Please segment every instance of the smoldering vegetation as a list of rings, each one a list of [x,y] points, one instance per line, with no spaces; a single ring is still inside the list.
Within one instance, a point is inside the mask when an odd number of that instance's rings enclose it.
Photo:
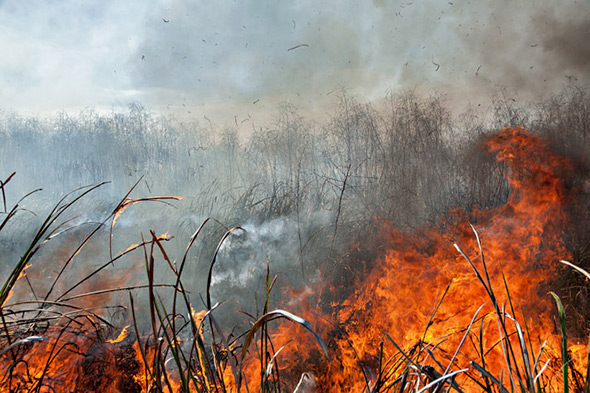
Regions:
[[[44,188],[21,202],[20,220],[12,220],[0,234],[0,263],[2,272],[8,272],[24,251],[44,215],[62,195],[78,187],[111,181],[80,200],[70,214],[74,228],[44,249],[29,275],[46,279],[54,277],[71,249],[63,245],[80,243],[98,221],[110,213],[131,189],[134,198],[174,195],[185,197],[182,201],[151,201],[129,207],[112,228],[116,236],[111,236],[107,224],[69,267],[68,282],[109,258],[109,254],[120,252],[149,236],[149,229],[175,236],[166,246],[171,258],[181,258],[191,235],[208,218],[212,218],[190,253],[184,280],[194,294],[204,293],[208,267],[221,235],[230,227],[240,226],[220,247],[210,289],[216,301],[225,301],[219,312],[235,318],[237,309],[260,315],[265,303],[267,263],[281,286],[304,287],[319,276],[340,283],[340,289],[367,270],[382,246],[379,234],[387,225],[410,230],[426,225],[446,225],[441,220],[453,207],[468,210],[496,207],[505,202],[510,191],[502,173],[505,168],[477,146],[485,133],[507,126],[524,126],[548,138],[555,150],[573,160],[575,169],[567,181],[578,197],[571,207],[579,221],[563,236],[578,265],[590,266],[590,239],[588,230],[588,161],[590,146],[590,91],[585,87],[569,84],[562,92],[535,102],[516,102],[505,88],[496,91],[488,107],[469,107],[455,117],[441,95],[420,96],[409,91],[371,103],[342,91],[326,122],[319,123],[305,118],[288,102],[278,106],[274,123],[253,126],[248,137],[241,136],[237,127],[219,128],[203,119],[191,123],[161,116],[136,103],[125,113],[102,114],[89,109],[73,117],[63,112],[47,120],[11,112],[0,112],[0,176],[3,181],[13,172],[17,172],[3,190],[3,211],[33,189]],[[141,255],[108,267],[104,272],[132,283],[144,282]],[[587,304],[588,295],[575,273],[563,278],[561,295],[565,303]],[[587,329],[585,316],[579,314],[570,325],[581,331]]]

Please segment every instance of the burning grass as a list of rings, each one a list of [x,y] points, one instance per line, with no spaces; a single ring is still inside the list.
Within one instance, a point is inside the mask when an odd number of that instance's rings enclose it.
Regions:
[[[209,264],[205,296],[201,299],[183,285],[190,250],[206,226],[220,224],[207,219],[194,233],[180,258],[170,258],[164,244],[170,237],[151,231],[140,242],[117,254],[110,243],[116,221],[130,205],[152,201],[166,202],[177,197],[124,198],[102,222],[96,224],[57,268],[58,272],[42,293],[26,274],[30,264],[39,264],[38,252],[52,239],[66,235],[76,226],[61,217],[78,201],[99,186],[80,189],[66,196],[48,215],[0,290],[0,390],[8,392],[277,392],[281,391],[312,392],[546,392],[589,391],[586,340],[567,333],[565,309],[558,295],[549,292],[551,282],[572,256],[560,239],[571,220],[565,209],[576,192],[565,186],[571,163],[547,149],[545,141],[521,128],[507,129],[490,136],[483,146],[507,167],[506,178],[512,192],[504,205],[488,210],[456,211],[436,228],[424,228],[411,233],[385,228],[384,250],[376,261],[367,261],[367,273],[351,276],[347,289],[321,278],[303,292],[290,291],[289,311],[271,308],[270,296],[276,282],[267,263],[264,306],[261,315],[245,315],[251,327],[238,335],[221,326],[215,315],[223,304],[213,302],[210,290],[213,272],[221,245],[241,227],[225,228]],[[99,231],[109,232],[109,259],[74,282],[64,283],[65,272]],[[145,271],[145,282],[126,286],[115,280],[106,288],[94,288],[89,284],[115,262],[131,254],[140,255]],[[116,326],[104,315],[113,307],[127,310],[127,321]],[[20,211],[19,203],[5,211],[0,230]],[[126,294],[126,305],[105,306],[115,293]],[[173,279],[164,282],[156,274],[156,264],[166,266]],[[11,177],[0,184],[3,196]],[[138,293],[148,300],[139,305]],[[573,265],[583,275],[589,274]]]

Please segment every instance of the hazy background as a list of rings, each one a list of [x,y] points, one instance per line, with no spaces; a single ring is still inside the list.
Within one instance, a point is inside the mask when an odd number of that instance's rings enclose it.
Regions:
[[[0,0],[0,49],[0,108],[45,115],[63,110],[76,112],[85,107],[107,110],[125,108],[130,102],[138,101],[158,112],[202,120],[205,116],[216,124],[237,123],[244,132],[268,120],[279,102],[288,100],[307,113],[319,116],[324,115],[326,105],[335,103],[331,93],[338,86],[346,87],[354,94],[371,99],[382,98],[386,92],[409,88],[423,90],[440,89],[453,104],[488,104],[491,88],[501,83],[525,100],[554,92],[572,78],[587,84],[590,61],[590,1],[498,1],[490,2],[454,1],[339,1],[319,3],[311,0],[292,2],[267,1],[217,2],[169,0],[141,1],[81,1]]]

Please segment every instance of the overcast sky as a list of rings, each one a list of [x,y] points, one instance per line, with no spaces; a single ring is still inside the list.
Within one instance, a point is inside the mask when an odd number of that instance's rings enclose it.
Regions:
[[[493,87],[501,83],[528,99],[558,90],[572,77],[582,84],[590,82],[590,1],[434,1],[321,1],[313,0],[298,1],[80,0],[0,0],[0,108],[32,113],[50,113],[62,110],[77,111],[88,106],[106,110],[126,107],[129,102],[138,101],[155,111],[211,118],[220,123],[274,110],[279,102],[288,100],[304,110],[321,111],[334,100],[331,92],[340,86],[349,88],[352,93],[370,99],[382,98],[388,90],[437,88],[448,95],[451,101],[485,103]]]

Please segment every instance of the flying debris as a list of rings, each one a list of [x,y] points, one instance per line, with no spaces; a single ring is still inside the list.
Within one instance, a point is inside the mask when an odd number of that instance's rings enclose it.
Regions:
[[[191,152],[197,152],[203,150],[201,151],[205,151],[206,149],[205,147],[201,146],[194,146],[190,148],[189,148],[188,152],[188,156],[191,156]]]
[[[164,23],[168,23],[171,21],[168,19],[162,18],[164,19],[162,19]]]
[[[475,76],[478,76],[480,70],[482,66],[483,65],[479,65],[479,67],[477,69],[475,73]]]
[[[440,64],[436,63],[432,57],[432,61],[433,65],[437,66],[436,67],[435,72],[437,72],[439,70],[440,66]]]
[[[286,50],[289,51],[302,47],[309,47],[309,45],[307,44],[301,44],[294,46]]]
[[[259,102],[261,100],[259,98],[257,99],[254,101],[253,100],[253,104],[255,104]]]

